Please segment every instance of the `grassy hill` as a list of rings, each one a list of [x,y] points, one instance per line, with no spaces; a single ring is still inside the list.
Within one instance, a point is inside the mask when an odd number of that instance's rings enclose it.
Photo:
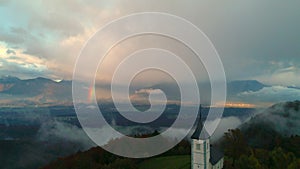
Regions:
[[[139,164],[139,169],[152,169],[156,168],[163,169],[189,169],[191,168],[190,163],[191,160],[190,155],[183,155],[179,156],[170,156],[153,158],[146,160]]]

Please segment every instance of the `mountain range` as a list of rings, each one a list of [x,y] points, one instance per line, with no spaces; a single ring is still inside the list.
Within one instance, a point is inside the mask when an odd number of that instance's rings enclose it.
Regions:
[[[5,105],[16,105],[14,106],[23,105],[51,105],[66,104],[70,104],[72,100],[72,81],[64,81],[56,82],[50,79],[44,78],[38,77],[40,78],[22,80],[15,77],[10,77],[8,76],[0,79],[0,97],[1,99],[0,104]]]
[[[72,81],[68,81],[64,80],[57,82],[50,79],[40,77],[32,79],[27,79],[23,80],[16,77],[7,76],[0,78],[0,106],[31,106],[36,105],[40,106],[45,105],[72,105]],[[259,99],[265,96],[259,92],[269,89],[274,91],[273,86],[267,85],[260,82],[256,80],[240,80],[238,81],[232,81],[227,83],[227,101],[240,102],[245,102],[245,98],[250,95],[254,97],[256,93],[261,95]],[[178,92],[178,86],[173,84],[159,84],[146,88],[149,89],[160,89],[164,91],[169,96],[174,99],[178,98],[180,96]],[[200,91],[205,97],[210,97],[210,84],[203,84],[199,85]],[[292,86],[287,86],[283,89],[289,89],[300,93],[300,88]],[[140,92],[133,92],[133,95]],[[268,92],[265,92],[265,95],[268,95]],[[291,98],[291,100],[295,98]]]

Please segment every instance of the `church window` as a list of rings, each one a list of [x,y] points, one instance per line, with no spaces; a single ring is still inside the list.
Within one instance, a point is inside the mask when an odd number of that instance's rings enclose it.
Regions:
[[[196,150],[201,150],[201,145],[200,144],[196,144]]]

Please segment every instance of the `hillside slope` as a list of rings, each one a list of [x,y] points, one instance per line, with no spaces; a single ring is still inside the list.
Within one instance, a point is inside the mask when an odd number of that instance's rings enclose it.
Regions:
[[[241,126],[243,132],[247,138],[248,142],[254,146],[259,147],[270,147],[270,148],[275,146],[278,139],[284,137],[289,137],[295,135],[300,136],[300,101],[293,101],[291,102],[284,102],[276,104],[270,107],[249,120],[249,121]]]

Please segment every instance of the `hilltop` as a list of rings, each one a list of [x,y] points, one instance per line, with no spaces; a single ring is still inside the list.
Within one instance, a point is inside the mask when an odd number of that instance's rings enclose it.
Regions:
[[[246,123],[241,126],[242,130],[248,138],[247,138],[250,143],[256,146],[268,145],[269,146],[274,146],[276,138],[283,137],[289,137],[295,135],[300,136],[300,101],[296,100],[296,101],[277,103],[263,111],[252,118]]]

